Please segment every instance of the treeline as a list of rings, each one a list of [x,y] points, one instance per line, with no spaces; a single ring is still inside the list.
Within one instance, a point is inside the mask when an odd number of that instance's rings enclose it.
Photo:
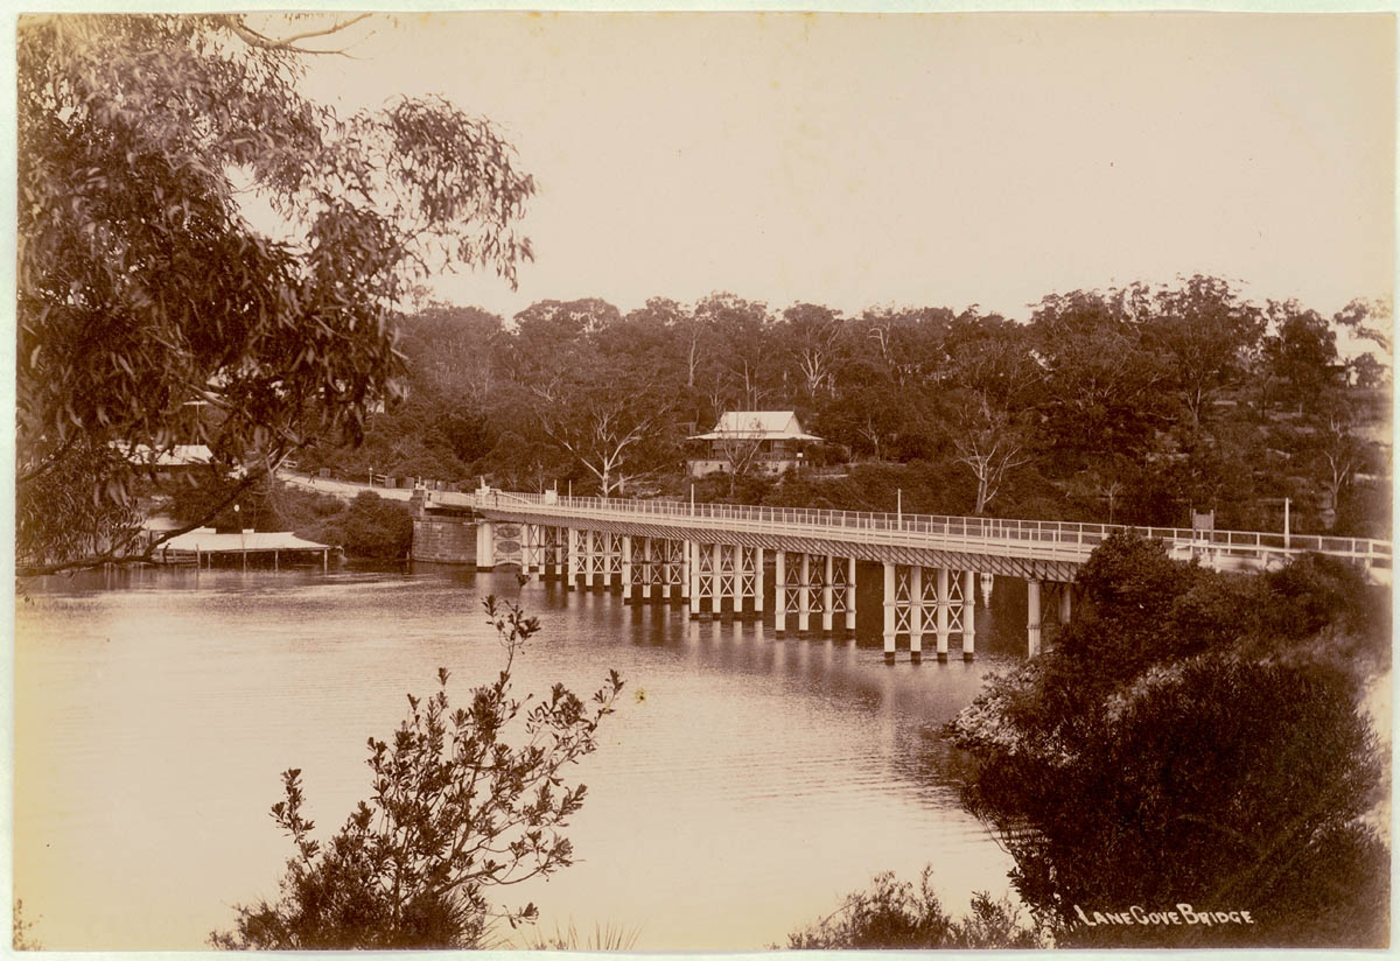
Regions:
[[[1390,306],[1358,300],[1330,319],[1294,301],[1253,304],[1225,280],[1197,275],[1166,286],[1080,291],[1043,297],[1025,323],[970,308],[868,309],[856,317],[806,302],[779,311],[729,294],[715,294],[690,307],[660,297],[625,315],[604,300],[542,301],[517,314],[511,322],[474,308],[434,307],[402,319],[400,349],[408,359],[408,399],[371,420],[361,448],[307,451],[304,466],[471,481],[480,476],[507,488],[538,490],[552,485],[614,496],[683,494],[685,436],[709,429],[725,410],[794,409],[808,430],[827,439],[826,464],[853,463],[861,483],[794,477],[781,484],[758,476],[702,486],[698,496],[776,502],[807,498],[841,507],[893,509],[894,487],[903,490],[905,510],[1188,526],[1193,512],[1214,511],[1218,528],[1279,528],[1285,497],[1292,502],[1294,530],[1388,537],[1389,492],[1387,452],[1390,370],[1375,354],[1388,355]],[[1343,361],[1336,344],[1342,330],[1377,349]],[[888,489],[888,503],[870,504],[870,487]]]

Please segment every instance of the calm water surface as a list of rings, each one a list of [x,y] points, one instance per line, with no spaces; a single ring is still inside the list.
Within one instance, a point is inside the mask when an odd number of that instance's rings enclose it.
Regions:
[[[569,774],[589,786],[588,801],[566,831],[581,862],[543,883],[505,889],[496,900],[538,903],[543,933],[574,923],[584,935],[600,925],[639,931],[635,950],[762,949],[835,909],[841,896],[886,869],[911,879],[929,862],[944,905],[959,913],[975,889],[1007,894],[1010,860],[956,801],[959,758],[937,739],[938,727],[975,696],[986,673],[1006,664],[981,612],[978,663],[885,664],[877,646],[776,636],[758,624],[691,622],[678,610],[627,606],[616,596],[565,592],[557,585],[517,585],[514,575],[421,568],[414,573],[131,572],[118,581],[53,580],[16,605],[15,890],[46,949],[199,949],[211,929],[231,926],[234,904],[272,896],[290,848],[266,812],[280,797],[280,771],[301,767],[310,815],[328,834],[368,792],[365,739],[388,736],[405,714],[405,693],[430,693],[439,665],[453,670],[449,693],[461,698],[500,669],[502,650],[479,609],[482,595],[519,598],[544,628],[517,659],[516,690],[522,695],[561,681],[581,694],[595,690],[612,666],[628,683],[619,711],[604,722],[601,748]]]

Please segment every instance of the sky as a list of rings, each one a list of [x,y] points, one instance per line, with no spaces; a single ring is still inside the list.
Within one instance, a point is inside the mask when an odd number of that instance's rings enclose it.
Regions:
[[[306,82],[307,93],[352,109],[400,95],[439,94],[498,125],[538,184],[521,229],[533,242],[537,261],[522,267],[516,292],[490,270],[442,277],[432,285],[436,299],[511,315],[538,300],[600,297],[627,311],[658,295],[689,304],[720,290],[781,309],[803,300],[854,313],[873,306],[970,306],[1022,319],[1044,294],[1209,273],[1237,281],[1253,300],[1295,298],[1329,315],[1354,297],[1389,296],[1394,278],[1395,23],[1391,15],[1145,14],[545,14],[475,12],[402,16],[355,29],[354,58],[319,58]]]

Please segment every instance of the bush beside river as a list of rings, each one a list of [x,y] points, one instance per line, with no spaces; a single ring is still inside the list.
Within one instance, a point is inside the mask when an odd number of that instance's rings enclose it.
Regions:
[[[293,531],[297,536],[343,548],[347,556],[373,560],[400,560],[408,557],[413,535],[412,514],[403,503],[387,500],[370,491],[362,492],[348,503],[330,495],[300,491],[282,484],[268,499],[273,523],[281,525],[278,529]]]

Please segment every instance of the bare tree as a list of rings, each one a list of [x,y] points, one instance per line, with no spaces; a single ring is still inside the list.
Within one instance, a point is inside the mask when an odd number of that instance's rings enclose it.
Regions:
[[[980,396],[971,414],[961,417],[961,428],[953,439],[957,455],[955,460],[969,467],[977,479],[976,515],[983,514],[987,506],[995,497],[1009,472],[1029,462],[1030,457],[1026,449],[1027,434],[1006,411],[994,409],[985,396]]]

